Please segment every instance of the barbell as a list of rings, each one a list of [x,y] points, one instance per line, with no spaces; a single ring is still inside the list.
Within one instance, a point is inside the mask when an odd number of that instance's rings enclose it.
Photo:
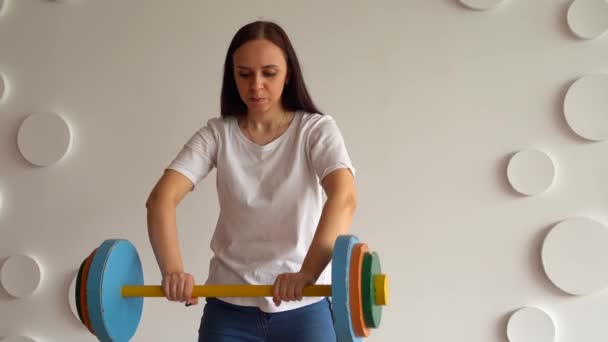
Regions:
[[[142,264],[134,246],[130,241],[123,239],[108,239],[103,242],[84,259],[78,270],[74,296],[79,319],[100,342],[125,342],[130,340],[135,333],[141,319],[144,297],[165,297],[161,286],[151,285],[144,285]],[[382,307],[388,303],[388,277],[381,273],[380,259],[378,253],[372,251],[354,235],[340,235],[336,240],[332,257],[332,285],[311,285],[303,288],[303,297],[332,297],[333,317],[336,334],[339,342],[354,342],[370,335],[372,329],[379,328],[382,315]],[[249,297],[272,296],[272,285],[236,285],[227,284],[194,286],[192,297]]]

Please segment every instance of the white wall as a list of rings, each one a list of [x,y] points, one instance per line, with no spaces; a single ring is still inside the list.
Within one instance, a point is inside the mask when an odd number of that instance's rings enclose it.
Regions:
[[[94,341],[69,309],[68,288],[81,261],[106,238],[129,238],[137,247],[144,264],[146,283],[158,285],[160,278],[146,234],[144,202],[155,180],[192,132],[209,118],[218,115],[222,63],[230,38],[241,25],[258,18],[278,21],[287,31],[297,49],[311,93],[321,109],[337,118],[358,171],[359,208],[351,231],[380,254],[383,270],[390,276],[390,303],[385,309],[381,326],[368,341],[452,341],[507,342],[507,321],[514,311],[530,305],[544,311],[556,325],[556,341],[588,342],[608,340],[608,293],[600,291],[584,296],[567,295],[548,279],[541,261],[542,240],[556,223],[579,215],[608,223],[608,144],[581,138],[568,126],[562,106],[569,87],[580,76],[608,71],[608,35],[589,40],[574,36],[565,19],[572,0],[508,0],[491,11],[473,11],[455,0],[363,1],[229,1],[225,2],[138,0],[67,0],[60,2],[40,0],[6,0],[0,18],[0,72],[8,85],[0,106],[0,265],[14,255],[27,254],[39,262],[43,276],[32,295],[15,299],[0,287],[0,337],[27,335],[39,341]],[[218,210],[213,174],[180,206],[178,222],[185,264],[202,281],[210,255],[208,245]],[[22,156],[16,142],[21,123],[32,113],[55,112],[68,122],[72,135],[70,148],[61,160],[47,167],[35,167]],[[202,305],[190,308],[153,298],[147,300],[135,341],[195,341]],[[555,179],[547,190],[534,196],[517,195],[506,177],[509,158],[524,148],[545,151],[555,165]],[[528,337],[540,342],[535,330]],[[39,144],[50,144],[42,135]],[[588,265],[580,265],[581,277]]]

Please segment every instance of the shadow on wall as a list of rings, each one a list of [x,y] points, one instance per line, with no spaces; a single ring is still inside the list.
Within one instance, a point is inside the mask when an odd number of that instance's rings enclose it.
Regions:
[[[518,192],[513,188],[509,182],[507,175],[507,171],[509,162],[512,157],[517,153],[513,152],[502,157],[498,160],[496,168],[496,172],[497,182],[502,192],[515,198],[522,198],[527,196]]]
[[[496,336],[497,341],[504,342],[509,342],[508,338],[506,333],[509,319],[517,310],[511,310],[513,311],[507,313],[503,315],[497,320],[496,329]]]
[[[18,133],[20,127],[27,117],[27,115],[23,114],[25,115],[9,120],[8,126],[12,127],[11,128],[6,136],[5,144],[1,144],[7,149],[6,154],[11,160],[18,161],[22,166],[27,167],[31,167],[32,165],[21,154],[18,149]]]
[[[0,301],[4,301],[16,299],[9,295],[6,291],[2,285],[0,283]],[[0,257],[0,270],[8,258],[9,257],[4,256]],[[0,340],[1,342],[1,338]]]
[[[496,5],[492,2],[496,2],[496,1],[500,2],[500,0],[498,0],[488,1],[492,3],[493,4],[489,4],[486,6],[483,5],[479,8],[484,8],[484,9],[478,9],[474,6],[470,7],[465,4],[469,1],[459,0],[446,0],[446,3],[453,8],[456,8],[461,10],[472,11],[479,11],[494,10],[493,8],[487,9],[485,9],[487,6],[491,7],[495,6],[500,7],[501,4]],[[511,0],[501,0],[504,2],[508,2]]]
[[[470,8],[469,8],[463,4],[460,0],[446,0],[443,2],[445,2],[447,6],[458,9],[470,11]]]
[[[555,222],[547,225],[536,233],[531,240],[531,245],[528,249],[529,253],[529,266],[535,279],[536,283],[541,285],[545,291],[557,297],[570,297],[572,296],[564,292],[552,283],[545,271],[542,260],[542,250],[544,241],[547,235],[560,221]]]
[[[565,2],[560,6],[559,11],[555,17],[554,15],[556,27],[556,31],[561,33],[565,37],[569,38],[571,40],[576,42],[580,42],[580,38],[578,38],[570,28],[568,24],[567,17],[569,8],[575,0],[570,0],[572,1]]]
[[[557,125],[560,132],[565,136],[572,139],[575,143],[590,143],[590,141],[580,136],[573,131],[570,127],[566,119],[564,108],[564,100],[567,93],[570,87],[576,82],[578,78],[566,81],[563,85],[558,88],[554,103],[554,107],[553,109],[555,121]]]

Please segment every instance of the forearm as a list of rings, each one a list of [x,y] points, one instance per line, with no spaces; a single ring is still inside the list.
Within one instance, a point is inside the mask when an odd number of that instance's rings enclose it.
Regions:
[[[149,239],[162,275],[173,272],[183,272],[183,265],[179,248],[176,220],[176,207],[170,203],[157,201],[147,204],[147,220]]]
[[[334,245],[338,236],[348,233],[352,222],[356,206],[355,201],[353,196],[342,196],[328,199],[324,206],[316,232],[306,257],[303,263],[301,271],[305,272],[313,276],[316,282],[316,280],[332,259]]]

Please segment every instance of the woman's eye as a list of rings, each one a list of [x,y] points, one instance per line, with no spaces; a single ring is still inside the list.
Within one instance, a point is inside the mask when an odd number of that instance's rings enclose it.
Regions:
[[[275,72],[264,72],[263,75],[265,77],[274,77],[278,74]],[[247,78],[251,77],[251,74],[249,73],[238,73],[239,77],[243,78]]]

